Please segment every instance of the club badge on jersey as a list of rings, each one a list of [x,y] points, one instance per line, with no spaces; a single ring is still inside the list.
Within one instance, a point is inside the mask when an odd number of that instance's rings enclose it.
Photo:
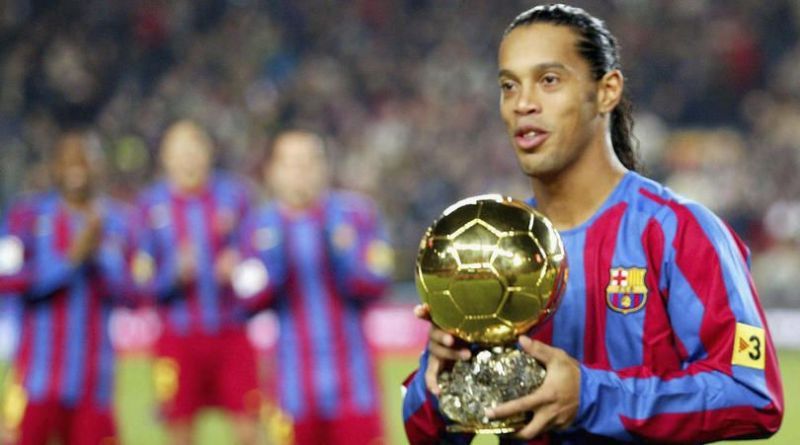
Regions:
[[[389,276],[394,269],[394,255],[393,250],[387,242],[380,240],[374,240],[368,245],[366,253],[366,264],[370,272],[378,276]]]
[[[281,241],[280,235],[276,229],[268,227],[258,229],[254,232],[252,244],[260,251],[265,251],[277,247]]]
[[[621,267],[612,267],[610,270],[610,280],[606,290],[608,307],[613,310],[620,313],[625,314],[636,312],[642,309],[647,301],[648,291],[645,282],[646,269],[634,267],[629,268]]]
[[[343,223],[336,226],[333,231],[332,238],[333,245],[337,250],[344,251],[348,250],[355,245],[357,238],[357,234],[355,229],[352,225]]]

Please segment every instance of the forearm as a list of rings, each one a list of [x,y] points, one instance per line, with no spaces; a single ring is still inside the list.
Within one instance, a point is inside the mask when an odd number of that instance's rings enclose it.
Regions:
[[[30,281],[28,274],[22,273],[11,275],[0,275],[0,294],[4,294],[15,295],[24,293],[28,289]]]
[[[706,370],[699,366],[665,377],[649,375],[644,368],[633,377],[624,377],[614,372],[581,367],[581,397],[579,413],[572,427],[585,430],[590,433],[622,440],[642,439],[649,441],[678,443],[701,442],[740,437],[760,437],[772,435],[780,425],[781,410],[766,389],[742,379],[750,372],[738,370],[731,375],[715,370]]]
[[[25,296],[30,299],[37,300],[43,299],[48,297],[57,291],[66,287],[73,280],[75,276],[84,266],[75,264],[65,259],[53,257],[45,264],[38,264],[34,266],[36,270],[29,272],[28,286],[25,292]]]
[[[428,352],[426,351],[421,357],[419,369],[404,382],[403,411],[404,428],[409,442],[416,445],[438,445],[443,443],[454,444],[467,444],[471,442],[472,435],[462,435],[448,434],[446,430],[446,423],[439,411],[437,398],[427,390],[424,375],[424,371],[427,367]]]
[[[155,297],[157,303],[164,303],[172,300],[178,297],[181,292],[182,286],[176,276],[168,271],[164,273],[157,274],[152,286],[150,293]]]
[[[391,249],[386,242],[380,239],[372,239],[367,242],[360,242],[357,248],[349,252],[340,252],[337,256],[337,272],[341,284],[345,287],[344,291],[349,295],[362,299],[368,299],[380,297],[385,293],[391,283],[392,265],[392,254]]]

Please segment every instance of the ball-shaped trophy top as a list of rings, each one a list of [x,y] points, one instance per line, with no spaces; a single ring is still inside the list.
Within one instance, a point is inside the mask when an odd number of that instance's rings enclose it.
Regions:
[[[518,335],[528,332],[546,320],[557,308],[565,286],[567,275],[567,260],[561,237],[546,217],[522,201],[495,194],[467,198],[452,205],[428,228],[420,243],[415,275],[418,292],[423,303],[428,304],[433,323],[442,329],[468,342],[495,345],[513,342]]]

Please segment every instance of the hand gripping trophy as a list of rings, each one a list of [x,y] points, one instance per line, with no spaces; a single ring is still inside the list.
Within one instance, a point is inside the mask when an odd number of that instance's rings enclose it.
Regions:
[[[416,284],[423,303],[428,305],[433,323],[454,336],[472,344],[473,356],[470,360],[457,362],[450,371],[442,373],[438,380],[441,388],[440,409],[453,423],[447,431],[498,434],[510,433],[520,428],[527,421],[524,416],[493,420],[484,417],[484,409],[528,394],[541,385],[547,371],[533,358],[515,347],[516,337],[540,326],[558,307],[567,280],[567,260],[560,236],[546,217],[521,201],[499,195],[484,195],[465,199],[447,208],[426,232],[421,241],[416,267]]]

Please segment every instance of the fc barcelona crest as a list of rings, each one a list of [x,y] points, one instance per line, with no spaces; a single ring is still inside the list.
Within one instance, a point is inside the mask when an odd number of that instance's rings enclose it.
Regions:
[[[644,307],[647,299],[648,290],[645,283],[646,268],[610,268],[610,280],[606,290],[608,307],[615,311],[625,314],[637,311]]]

